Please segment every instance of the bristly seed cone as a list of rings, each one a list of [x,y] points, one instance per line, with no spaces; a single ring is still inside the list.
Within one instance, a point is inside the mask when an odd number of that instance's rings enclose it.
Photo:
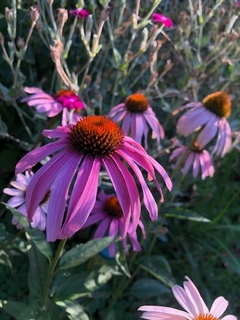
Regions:
[[[85,154],[98,155],[102,155],[106,156],[110,154],[119,148],[122,143],[124,136],[122,129],[113,121],[103,116],[88,116],[78,121],[74,126],[73,126],[69,135],[69,139],[73,147],[77,150]]]
[[[149,103],[148,99],[142,94],[140,93],[135,93],[137,94],[133,94],[127,97],[125,101],[125,106],[128,111],[134,113],[143,113],[148,109]]]
[[[196,142],[194,142],[191,147],[190,149],[194,152],[199,153],[203,152],[202,151],[200,148],[200,145]]]
[[[203,102],[204,106],[210,111],[216,114],[217,116],[222,117],[228,117],[231,113],[231,101],[230,97],[226,92],[222,91],[218,91],[218,92],[213,93],[205,97],[202,102]]]
[[[123,213],[117,197],[116,196],[112,196],[105,201],[104,206],[104,211],[111,217],[115,218],[119,218],[123,217]]]
[[[220,319],[213,316],[214,315],[209,314],[203,315],[205,314],[200,314],[198,317],[193,319],[194,320],[220,320]]]

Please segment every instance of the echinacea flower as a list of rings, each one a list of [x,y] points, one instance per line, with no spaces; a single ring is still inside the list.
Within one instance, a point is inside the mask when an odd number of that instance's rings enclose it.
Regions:
[[[64,126],[70,123],[75,123],[82,118],[79,114],[80,110],[84,108],[84,104],[81,100],[78,95],[76,95],[74,91],[70,90],[63,89],[57,92],[54,97],[46,93],[40,89],[33,87],[25,87],[24,91],[32,95],[25,98],[23,98],[21,102],[26,102],[30,107],[34,106],[36,108],[37,112],[41,113],[46,112],[48,117],[53,117],[57,115],[62,112],[62,125]]]
[[[162,24],[167,28],[171,28],[173,27],[173,23],[171,19],[161,14],[155,13],[153,13],[152,16],[152,22],[154,23],[158,23],[156,24],[160,23]]]
[[[71,17],[72,16],[76,16],[82,19],[83,19],[87,18],[90,14],[87,10],[79,8],[78,8],[74,10],[70,10],[69,12]]]
[[[149,127],[150,126],[152,130],[152,139],[156,138],[158,144],[160,143],[160,139],[164,137],[164,131],[161,125],[155,115],[153,111],[147,98],[143,94],[139,93],[135,93],[127,97],[124,103],[122,103],[114,107],[107,116],[116,122],[121,124],[122,129],[126,135],[130,135],[134,140],[141,144],[144,136],[144,146],[146,150],[148,146],[147,141]]]
[[[196,139],[196,142],[203,147],[206,146],[217,134],[217,140],[214,148],[212,153],[217,155],[223,157],[230,147],[231,145],[231,130],[228,122],[226,118],[230,115],[231,111],[231,101],[229,95],[225,92],[219,91],[209,95],[204,98],[202,102],[191,102],[183,106],[178,109],[180,111],[185,109],[190,108],[190,110],[180,117],[177,123],[177,132],[182,135],[186,137],[195,131],[199,129],[199,133]]]
[[[140,201],[139,192],[134,177],[123,163],[127,163],[134,173],[143,191],[143,203],[149,212],[151,219],[156,219],[158,215],[158,208],[153,196],[149,189],[141,171],[138,165],[148,172],[148,180],[153,180],[163,200],[161,188],[155,176],[155,170],[161,175],[168,189],[172,189],[172,182],[164,169],[156,160],[149,156],[139,144],[129,137],[125,136],[120,127],[113,121],[103,116],[87,116],[76,123],[63,127],[58,127],[53,130],[44,130],[42,134],[50,138],[58,138],[59,140],[33,150],[23,157],[16,166],[16,174],[31,168],[47,156],[53,154],[52,158],[37,171],[31,180],[26,193],[26,204],[29,220],[33,218],[35,210],[50,189],[49,209],[47,215],[47,241],[53,241],[70,237],[83,226],[92,210],[96,200],[99,175],[102,166],[105,168],[111,180],[124,215],[123,237],[126,237],[131,217],[133,230],[138,227],[140,216]]]
[[[227,315],[221,318],[220,318],[227,308],[228,306],[228,302],[225,298],[221,296],[216,298],[209,310],[196,287],[189,277],[185,277],[187,281],[184,282],[184,286],[183,288],[178,285],[173,286],[172,290],[175,297],[178,302],[186,311],[182,311],[174,308],[161,306],[142,306],[137,310],[145,312],[141,315],[143,319],[154,320],[217,320],[238,320],[235,316],[231,315]]]
[[[113,194],[108,195],[101,191],[98,195],[98,199],[95,204],[90,215],[87,220],[83,227],[87,227],[97,223],[99,223],[93,238],[101,238],[106,236],[107,231],[109,236],[114,237],[120,235],[125,251],[128,252],[127,242],[128,238],[131,241],[134,251],[140,251],[141,247],[138,241],[136,230],[132,229],[132,225],[131,220],[128,227],[127,235],[123,238],[124,226],[124,216],[123,211],[120,205],[117,197]],[[116,251],[116,247],[115,242],[108,247],[110,257],[111,256],[115,256]],[[142,231],[144,237],[146,236],[143,224],[141,220],[139,220],[139,225]]]
[[[8,195],[13,196],[8,200],[7,204],[12,207],[17,209],[22,214],[27,217],[27,211],[25,201],[26,191],[31,180],[34,175],[33,172],[25,171],[25,175],[20,173],[16,175],[16,180],[9,183],[15,188],[7,188],[3,189],[3,192]],[[46,216],[48,205],[48,198],[49,194],[47,194],[42,200],[36,208],[31,224],[31,228],[37,228],[41,230],[45,230],[46,226]],[[13,217],[12,222],[19,229],[23,228],[17,221],[16,217]]]
[[[173,151],[169,159],[171,162],[173,159],[177,159],[176,166],[182,161],[182,157],[186,152],[186,158],[184,161],[184,165],[181,171],[185,176],[189,170],[192,165],[193,168],[193,177],[196,178],[199,173],[201,167],[201,172],[202,172],[201,176],[203,181],[207,176],[212,177],[213,177],[214,173],[214,168],[211,157],[207,150],[205,150],[201,149],[199,145],[195,142],[188,151],[186,146],[179,144],[177,148]]]

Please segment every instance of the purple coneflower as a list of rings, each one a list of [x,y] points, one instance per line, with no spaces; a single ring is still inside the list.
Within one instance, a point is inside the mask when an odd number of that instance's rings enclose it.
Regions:
[[[150,320],[170,320],[168,319],[177,320],[238,320],[234,315],[229,315],[220,318],[227,308],[228,306],[228,302],[225,298],[221,296],[215,299],[210,310],[209,310],[201,296],[198,290],[192,281],[187,276],[184,285],[184,289],[178,285],[173,286],[172,290],[175,297],[178,302],[186,311],[182,311],[174,308],[161,306],[143,306],[138,309],[140,311],[144,311],[142,318]]]
[[[196,142],[203,147],[206,145],[217,135],[217,140],[214,148],[212,153],[217,155],[223,157],[231,145],[231,130],[228,121],[225,119],[231,114],[231,101],[229,95],[225,92],[218,91],[205,97],[202,102],[191,102],[179,108],[180,111],[188,108],[192,109],[188,111],[178,119],[177,128],[178,133],[184,136],[188,136],[196,130],[200,128],[199,133],[197,137]]]
[[[31,180],[34,175],[33,172],[27,172],[26,170],[25,175],[20,173],[16,175],[16,180],[9,183],[15,188],[7,188],[3,189],[3,192],[8,195],[13,196],[8,200],[7,204],[12,207],[17,209],[20,213],[27,217],[27,213],[25,201],[26,191]],[[41,230],[45,230],[46,226],[46,215],[48,207],[48,200],[49,194],[47,194],[42,200],[36,208],[31,224],[31,228],[37,228]],[[19,229],[23,228],[17,221],[16,217],[13,217],[12,222]]]
[[[196,178],[201,168],[202,175],[202,180],[204,180],[207,176],[212,177],[213,177],[214,173],[214,168],[210,154],[205,150],[202,150],[198,144],[194,143],[188,151],[186,146],[179,144],[177,148],[173,151],[169,159],[171,161],[177,158],[176,166],[178,165],[182,158],[183,154],[187,152],[186,156],[186,160],[183,162],[185,163],[181,171],[184,175],[188,172],[191,166],[193,166],[193,177]]]
[[[156,24],[160,23],[162,24],[167,28],[171,28],[173,27],[173,23],[171,19],[161,14],[155,13],[153,13],[152,16],[152,22],[154,23],[158,23]]]
[[[33,217],[35,210],[50,190],[49,209],[47,215],[47,241],[53,241],[70,237],[83,226],[92,210],[96,201],[99,173],[103,165],[111,180],[124,215],[124,224],[122,234],[124,238],[128,231],[130,220],[132,218],[132,230],[136,229],[139,223],[140,215],[140,199],[138,189],[134,178],[124,164],[125,161],[135,174],[143,192],[143,203],[149,212],[151,219],[156,219],[158,215],[157,205],[149,189],[138,165],[148,172],[148,180],[153,180],[163,200],[161,188],[155,176],[155,170],[162,176],[168,189],[172,189],[172,183],[166,172],[160,164],[146,153],[144,149],[139,144],[129,137],[125,136],[122,130],[115,122],[102,116],[87,116],[75,124],[57,128],[53,130],[44,130],[42,134],[50,138],[58,138],[59,140],[34,150],[23,157],[16,166],[16,174],[31,168],[37,163],[50,154],[54,154],[52,158],[38,170],[31,180],[26,193],[26,204],[29,220]]]
[[[161,125],[155,115],[151,107],[147,98],[143,94],[139,93],[135,93],[127,97],[124,103],[122,103],[114,107],[107,116],[116,122],[121,122],[122,129],[126,135],[130,135],[134,140],[141,144],[144,136],[144,146],[146,150],[148,146],[147,141],[149,126],[150,126],[152,130],[152,139],[156,138],[158,145],[160,142],[160,138],[164,138],[164,131]]]
[[[54,97],[51,96],[40,89],[33,87],[25,87],[24,91],[32,95],[22,99],[22,102],[26,102],[31,108],[32,106],[36,107],[37,112],[41,113],[46,112],[48,117],[53,117],[57,115],[62,112],[62,125],[64,126],[70,123],[75,123],[82,118],[79,114],[80,110],[84,108],[84,103],[80,100],[79,96],[74,93],[74,91],[64,89],[57,92]]]
[[[87,10],[79,8],[78,8],[74,10],[70,10],[69,12],[71,17],[72,16],[76,16],[82,19],[83,19],[87,18],[90,14]]]
[[[100,238],[104,237],[108,233],[109,236],[115,237],[119,235],[122,237],[122,241],[125,251],[128,252],[127,239],[131,241],[134,251],[140,251],[141,247],[138,241],[136,230],[132,227],[132,223],[130,222],[128,227],[127,236],[123,237],[124,227],[124,215],[122,209],[120,205],[117,197],[113,194],[108,195],[101,191],[98,196],[99,200],[97,200],[91,213],[83,227],[87,227],[97,223],[99,223],[93,238]],[[116,251],[116,247],[115,242],[109,246],[109,254],[111,257],[115,256]],[[146,236],[145,231],[143,224],[141,220],[139,220],[139,225],[142,231],[144,237]]]

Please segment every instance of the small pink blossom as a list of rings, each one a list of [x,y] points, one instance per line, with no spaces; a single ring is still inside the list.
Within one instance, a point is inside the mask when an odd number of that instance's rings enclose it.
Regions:
[[[188,152],[186,159],[181,170],[181,171],[185,176],[189,170],[192,165],[193,169],[193,177],[196,178],[199,173],[200,169],[201,169],[202,174],[201,175],[203,181],[207,176],[212,177],[213,177],[214,173],[214,168],[210,154],[205,150],[203,150],[195,143],[192,147]],[[187,150],[187,147],[183,145],[179,144],[177,148],[173,151],[169,159],[171,162],[173,159],[177,159],[176,163],[176,167],[181,160],[183,155]]]
[[[81,100],[78,95],[77,95],[71,90],[66,90],[64,89],[57,92],[54,97],[46,93],[40,89],[33,87],[25,87],[24,91],[30,94],[30,96],[23,98],[21,102],[26,102],[30,107],[34,106],[37,112],[41,113],[45,112],[48,117],[53,117],[57,115],[62,112],[62,125],[64,126],[70,123],[75,123],[82,118],[79,114],[80,110],[84,108],[84,104]]]
[[[9,183],[15,188],[6,188],[2,191],[6,194],[12,196],[8,201],[7,204],[12,207],[17,209],[22,214],[27,217],[27,211],[25,202],[26,192],[29,184],[31,180],[34,175],[32,172],[25,171],[25,175],[20,173],[16,175],[16,180]],[[36,209],[34,216],[31,223],[30,223],[32,228],[37,228],[41,230],[45,230],[46,226],[46,215],[48,207],[48,196],[45,195],[44,201],[41,202]],[[16,225],[17,229],[21,229],[22,227],[18,222],[16,217],[12,217],[12,224]]]
[[[76,16],[82,19],[83,19],[87,18],[90,14],[87,10],[78,8],[74,10],[70,10],[69,12],[71,17],[72,16]]]
[[[129,239],[133,247],[133,251],[140,251],[141,249],[140,243],[138,242],[137,233],[133,228],[132,222],[130,222],[128,228],[127,234],[124,238],[123,232],[124,228],[124,215],[121,207],[115,194],[106,195],[102,190],[98,196],[98,198],[90,215],[83,227],[84,228],[90,226],[94,224],[99,223],[94,235],[94,238],[102,238],[107,234],[112,237],[121,236],[121,240],[123,245],[126,252],[128,252],[127,240]],[[111,257],[115,256],[116,252],[116,244],[114,243],[109,246],[108,250]],[[143,223],[140,219],[138,224],[142,232],[144,237],[146,236]]]
[[[155,13],[153,13],[152,16],[152,22],[157,24],[159,23],[163,24],[166,28],[171,28],[173,27],[173,23],[171,19],[161,14]]]
[[[221,296],[215,299],[209,311],[197,288],[187,275],[184,284],[183,288],[178,285],[173,286],[172,290],[175,297],[178,302],[186,311],[179,310],[174,308],[161,306],[143,306],[138,309],[140,311],[144,311],[141,318],[149,320],[214,320],[238,320],[235,316],[231,315],[227,315],[221,318],[220,318],[228,307],[228,302],[225,298]]]

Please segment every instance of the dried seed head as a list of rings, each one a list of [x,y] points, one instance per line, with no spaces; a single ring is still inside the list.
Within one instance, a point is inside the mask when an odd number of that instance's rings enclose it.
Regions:
[[[64,25],[68,19],[68,11],[66,9],[62,8],[58,8],[58,20],[59,24]]]
[[[34,7],[31,7],[30,10],[30,17],[32,21],[32,22],[36,23],[39,18],[39,14],[40,16],[38,8]]]
[[[6,20],[8,23],[12,23],[13,19],[13,9],[9,9],[7,6],[5,9],[5,16]]]

